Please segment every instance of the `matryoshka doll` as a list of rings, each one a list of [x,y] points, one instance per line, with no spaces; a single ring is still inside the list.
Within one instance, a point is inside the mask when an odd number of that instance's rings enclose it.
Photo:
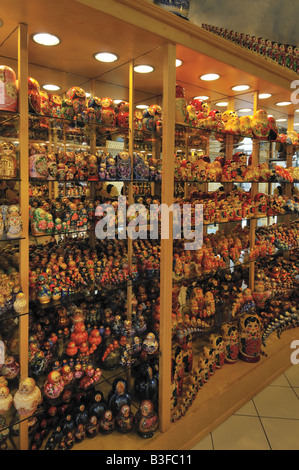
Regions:
[[[266,139],[269,137],[270,129],[267,112],[263,110],[259,110],[254,113],[252,120],[252,131],[255,138],[260,139]]]
[[[48,165],[47,158],[46,149],[43,145],[35,144],[31,144],[29,147],[29,174],[30,178],[48,179]]]
[[[33,378],[28,377],[20,381],[19,387],[17,391],[14,396],[14,406],[21,417],[23,418],[31,416],[37,409],[42,402],[42,398],[41,391]]]
[[[158,427],[159,421],[158,415],[155,411],[153,402],[149,400],[143,400],[141,403],[139,408],[135,416],[135,420],[136,430],[138,435],[146,439],[148,438],[152,438],[154,434]]]
[[[0,146],[0,178],[6,179],[7,178],[15,178],[17,175],[17,166],[16,151],[16,147],[10,142],[3,142]]]
[[[141,111],[137,109],[134,113],[134,129],[137,131],[141,131],[142,129],[142,125],[143,115],[142,111]]]
[[[129,405],[128,404],[124,404],[121,408],[116,417],[115,421],[117,430],[123,434],[125,434],[131,432],[134,426],[134,415]]]
[[[83,116],[86,111],[87,108],[86,103],[86,95],[84,90],[80,87],[75,86],[69,89],[66,94],[67,97],[72,103],[75,115],[75,119],[78,121],[82,121],[83,120]]]
[[[239,331],[240,359],[244,361],[244,362],[253,363],[259,362],[260,358],[261,346],[261,337],[262,333],[261,328],[261,322],[260,318],[256,315],[252,314],[248,314],[240,318],[239,325]]]
[[[120,181],[131,180],[131,158],[128,152],[121,152],[117,155],[116,159],[116,163],[117,175]]]
[[[16,75],[13,69],[7,66],[3,65],[0,68],[0,110],[5,111],[17,112],[18,106],[18,92],[17,88]]]
[[[174,385],[174,393],[176,397],[177,398],[181,397],[183,393],[184,373],[183,352],[181,347],[177,346],[174,353],[172,357],[171,372],[172,382]]]
[[[115,104],[113,100],[109,97],[105,97],[101,99],[101,108],[102,106],[101,115],[101,121],[103,125],[108,126],[115,126],[116,122]]]
[[[51,117],[55,117],[60,118],[62,113],[61,111],[62,107],[62,97],[56,94],[49,94],[49,99],[50,115]]]
[[[38,82],[38,81],[33,78],[29,77],[28,80],[28,92],[29,108],[29,112],[31,113],[40,115],[41,113],[41,103],[40,86]]]
[[[115,112],[116,112],[116,122],[117,126],[127,128],[129,127],[129,103],[126,101],[122,101],[118,104],[117,104]]]
[[[240,126],[240,133],[242,136],[251,137],[252,137],[252,131],[251,124],[252,116],[242,116],[239,118]]]
[[[222,336],[213,334],[215,335],[210,335],[209,342],[211,346],[215,351],[216,368],[219,369],[224,365],[225,361],[225,344],[224,339]]]
[[[52,404],[56,404],[59,403],[61,397],[64,391],[65,385],[65,384],[60,372],[58,370],[54,370],[49,373],[46,381],[44,385],[43,389],[45,396],[49,399]]]
[[[221,334],[224,340],[225,364],[234,364],[237,362],[239,353],[239,335],[238,328],[234,324],[228,323],[221,326]]]
[[[98,97],[93,97],[89,98],[87,106],[88,106],[87,111],[88,114],[90,114],[90,110],[92,109],[94,110],[94,114],[95,122],[97,123],[101,123],[101,108],[102,110],[101,99]]]
[[[186,123],[187,113],[187,103],[185,97],[185,89],[180,85],[176,85],[176,105],[175,118],[175,122],[178,124],[182,124]]]
[[[276,141],[279,133],[275,118],[271,116],[268,117],[269,131],[268,140],[271,141]]]
[[[99,431],[103,434],[107,435],[113,432],[115,428],[115,418],[113,415],[111,410],[107,409],[99,420]]]
[[[12,395],[11,395],[8,387],[4,384],[0,386],[0,415],[3,416],[7,415],[7,414],[11,408],[13,403],[13,399]]]
[[[13,205],[8,208],[5,221],[5,226],[7,238],[13,239],[16,238],[20,238],[22,234],[23,224],[21,213],[20,209],[18,205]]]

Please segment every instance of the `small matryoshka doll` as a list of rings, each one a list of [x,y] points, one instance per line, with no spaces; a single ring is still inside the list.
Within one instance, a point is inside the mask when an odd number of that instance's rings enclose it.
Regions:
[[[134,113],[134,129],[138,131],[141,131],[142,129],[142,125],[143,115],[142,111],[141,111],[137,109]]]
[[[234,364],[237,362],[239,353],[239,335],[238,328],[234,324],[228,323],[221,326],[221,333],[224,340],[225,364]]]
[[[9,410],[11,409],[13,402],[13,398],[11,394],[10,393],[9,388],[5,385],[0,385],[0,415],[6,415]]]
[[[12,239],[16,238],[20,238],[22,234],[23,224],[20,208],[18,205],[13,205],[8,207],[5,223],[6,234],[8,238]]]
[[[129,127],[129,103],[126,101],[122,101],[118,104],[117,104],[115,112],[116,112],[116,122],[117,126],[127,128]]]
[[[176,87],[176,104],[175,121],[176,123],[181,124],[186,123],[187,115],[187,103],[185,97],[185,90],[182,86],[177,84]]]
[[[101,110],[102,106],[101,103],[101,99],[98,97],[94,96],[89,98],[87,106],[88,106],[87,111],[88,114],[90,114],[90,110],[93,109],[94,113],[94,120],[96,121],[91,121],[91,119],[89,119],[89,121],[99,123],[101,122]]]
[[[71,100],[75,115],[76,119],[80,121],[82,118],[83,114],[86,110],[87,106],[86,105],[86,96],[85,91],[81,88],[76,86],[71,88],[67,91],[66,95],[69,100]]]
[[[116,122],[115,104],[113,100],[114,99],[112,99],[108,97],[105,97],[101,99],[101,108],[102,106],[101,115],[101,121],[103,125],[108,126],[115,126]]]
[[[60,95],[53,94],[49,94],[49,99],[50,115],[51,117],[55,117],[59,118],[61,117],[62,101],[62,97],[58,96]]]
[[[64,381],[59,371],[58,370],[54,370],[49,373],[43,389],[45,396],[54,404],[59,401],[60,398],[64,390],[65,386],[65,385]]]
[[[219,335],[210,335],[209,342],[210,344],[213,349],[215,349],[216,368],[219,369],[224,365],[225,359],[225,343],[223,337]]]
[[[106,435],[112,433],[115,428],[115,419],[111,410],[107,409],[109,410],[104,411],[103,415],[102,416],[99,421],[99,430],[101,433]]]
[[[42,403],[42,397],[40,389],[36,386],[35,379],[28,377],[20,382],[18,391],[14,394],[14,405],[18,413],[23,417],[28,417],[32,415],[36,410],[38,406]]]
[[[153,437],[154,434],[158,427],[159,421],[158,415],[155,411],[153,402],[149,400],[143,400],[141,403],[139,408],[135,416],[135,420],[136,428],[138,435],[146,439]]]
[[[117,174],[120,181],[129,180],[131,179],[131,158],[128,152],[121,152],[117,155],[116,160],[116,164]]]
[[[240,355],[240,359],[246,362],[251,363],[255,363],[260,360],[261,344],[261,335],[262,335],[260,318],[256,315],[252,314],[248,314],[240,318],[239,325],[239,335]]]
[[[0,68],[0,110],[5,111],[17,112],[18,106],[18,93],[16,79],[16,75],[13,69],[7,66],[3,65]]]
[[[117,430],[123,434],[131,432],[134,426],[134,415],[132,411],[131,410],[130,405],[126,404],[124,404],[121,408],[116,417],[115,421]]]

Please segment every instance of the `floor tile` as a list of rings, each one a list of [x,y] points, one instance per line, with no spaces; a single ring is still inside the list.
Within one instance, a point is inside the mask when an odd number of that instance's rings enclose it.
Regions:
[[[299,387],[299,364],[298,366],[294,365],[289,369],[284,374],[287,379],[293,387]]]
[[[258,416],[257,411],[252,400],[250,401],[236,412],[235,415],[252,416]]]
[[[262,417],[283,418],[290,418],[299,419],[299,402],[298,398],[292,389],[292,388],[273,386],[268,386],[261,392],[252,399],[257,409],[258,414]]]
[[[270,444],[272,450],[299,450],[299,420],[282,419],[266,418],[261,418],[262,424]]]
[[[200,450],[213,450],[213,445],[212,441],[211,434],[210,434],[207,436],[201,441],[190,450],[194,450],[192,451]]]
[[[213,444],[215,450],[269,450],[270,448],[259,418],[257,417],[233,415],[215,430],[212,433]]]
[[[271,386],[276,386],[289,387],[291,386],[290,383],[284,374],[271,383]]]

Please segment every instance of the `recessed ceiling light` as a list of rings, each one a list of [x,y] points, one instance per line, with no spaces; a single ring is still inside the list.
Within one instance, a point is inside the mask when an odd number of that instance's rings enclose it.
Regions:
[[[94,56],[95,59],[101,62],[110,63],[117,61],[119,58],[116,54],[108,52],[98,52],[100,53],[96,53]]]
[[[183,62],[182,61],[181,59],[176,59],[176,67],[177,67],[181,66]]]
[[[299,123],[294,123],[294,126],[299,126]]]
[[[142,104],[138,105],[137,104],[136,108],[141,109],[147,109],[148,107],[148,105]]]
[[[197,96],[192,99],[196,100],[195,99],[206,101],[204,100],[209,100],[210,98],[209,96],[203,95],[201,96]]]
[[[243,113],[246,112],[250,112],[253,110],[250,108],[242,108],[244,109],[240,109],[237,111]]]
[[[60,90],[60,87],[56,85],[48,84],[46,84],[42,86],[45,90],[50,91],[56,91]]]
[[[287,101],[283,102],[279,102],[275,104],[278,106],[287,106],[293,104],[291,102]]]
[[[277,119],[276,122],[285,122],[288,120],[286,119]]]
[[[299,109],[296,109],[295,112],[298,113],[299,113]]]
[[[54,46],[58,45],[61,41],[57,36],[47,33],[36,33],[32,35],[32,37],[33,41],[40,45],[49,46]]]
[[[220,102],[215,104],[217,105],[215,106],[224,107],[228,106],[228,102]]]
[[[115,104],[118,104],[122,102],[124,100],[118,99],[114,100],[113,100]]]
[[[209,74],[205,74],[201,76],[200,77],[201,80],[206,81],[212,81],[217,80],[221,77],[220,76],[219,74],[211,73]]]
[[[154,67],[153,67],[149,65],[138,65],[134,67],[134,71],[138,73],[150,73],[154,71]]]
[[[85,94],[86,98],[89,98],[91,95],[91,93],[86,92]]]
[[[251,87],[247,85],[240,85],[232,87],[232,90],[237,91],[245,91],[249,89]]]
[[[268,93],[267,93],[263,93],[258,95],[259,99],[266,99],[271,97],[273,95]]]
[[[274,117],[274,115],[270,114],[268,114],[268,117]]]

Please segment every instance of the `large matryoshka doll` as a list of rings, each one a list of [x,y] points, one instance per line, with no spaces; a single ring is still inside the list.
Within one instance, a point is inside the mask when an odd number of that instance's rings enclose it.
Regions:
[[[16,80],[16,76],[14,70],[8,66],[2,65],[0,68],[0,110],[8,111],[17,112],[18,106],[18,93]]]
[[[180,85],[176,85],[176,103],[175,118],[175,122],[179,124],[181,124],[186,123],[187,113],[187,103],[185,97],[185,89]]]
[[[234,364],[238,361],[239,351],[239,335],[238,328],[233,323],[227,323],[221,326],[221,334],[224,340],[225,364]]]
[[[82,121],[87,110],[86,99],[86,95],[84,90],[80,87],[74,86],[68,90],[66,95],[67,97],[72,103],[75,115],[75,119],[78,121]]]
[[[41,103],[40,86],[38,82],[38,81],[33,78],[29,77],[28,80],[28,92],[29,108],[29,112],[31,113],[40,115],[41,113]]]
[[[254,113],[252,120],[252,131],[255,138],[260,139],[266,139],[269,137],[270,129],[267,112],[263,110],[259,110]]]
[[[114,99],[112,99],[108,97],[105,97],[101,99],[101,107],[102,105],[101,118],[102,124],[106,126],[115,126],[116,122],[115,104],[113,100]]]
[[[239,341],[240,351],[239,355],[241,360],[245,362],[251,363],[255,363],[260,360],[261,344],[261,334],[262,336],[261,322],[260,318],[256,315],[252,314],[247,314],[240,318],[239,325]]]

